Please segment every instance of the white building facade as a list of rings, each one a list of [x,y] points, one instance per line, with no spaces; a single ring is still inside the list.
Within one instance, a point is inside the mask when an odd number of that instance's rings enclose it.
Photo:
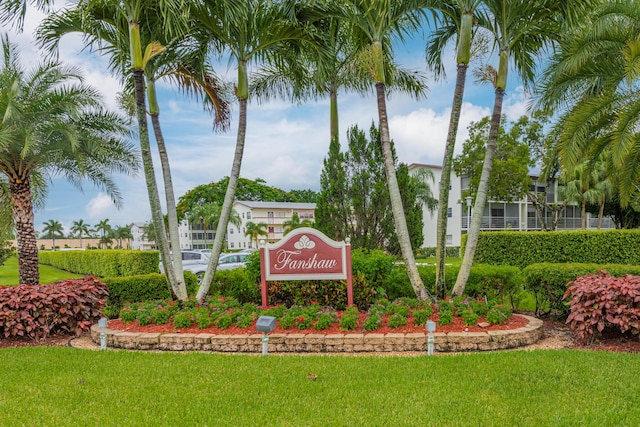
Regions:
[[[481,230],[486,231],[511,230],[527,231],[540,230],[542,226],[535,208],[529,200],[525,198],[514,202],[488,201],[484,209]],[[458,177],[452,170],[449,198],[446,246],[460,246],[462,234],[467,233],[473,204],[471,198],[462,198],[463,191],[468,190],[468,179],[464,177]],[[569,205],[563,210],[557,226],[558,230],[580,229],[582,222],[580,207]],[[424,207],[423,212],[423,223],[424,247],[436,247],[437,209],[432,214]],[[432,189],[432,195],[437,199],[439,195],[439,184],[442,174],[442,167],[438,166],[422,164],[410,164],[409,169],[410,173],[425,167],[433,172],[435,184],[429,183]],[[556,202],[556,185],[547,190],[547,202]],[[597,219],[587,212],[587,228],[597,228]],[[545,184],[539,183],[533,176],[534,180],[532,191],[543,193],[545,189]],[[609,218],[604,218],[602,228],[614,228],[613,221]]]

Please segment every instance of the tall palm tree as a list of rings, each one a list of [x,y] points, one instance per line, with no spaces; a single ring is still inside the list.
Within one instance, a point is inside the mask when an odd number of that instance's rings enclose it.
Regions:
[[[267,224],[263,222],[257,223],[250,221],[246,223],[245,236],[250,236],[252,244],[254,241],[257,247],[258,245],[258,240],[260,236],[268,236],[267,228]]]
[[[480,5],[481,0],[446,0],[435,1],[432,7],[441,12],[442,23],[437,30],[433,32],[427,46],[427,64],[435,73],[436,77],[444,76],[444,62],[442,57],[445,47],[452,38],[456,36],[456,55],[457,71],[448,131],[445,146],[442,171],[440,182],[438,203],[439,207],[437,219],[436,242],[436,295],[441,298],[445,296],[445,265],[447,224],[448,220],[449,192],[454,152],[461,111],[467,72],[472,54],[473,21],[476,8]]]
[[[96,231],[100,232],[100,246],[109,244],[111,243],[112,227],[109,223],[109,219],[108,218],[98,222],[95,226]]]
[[[28,72],[21,69],[16,47],[3,38],[2,42],[3,54],[0,65],[0,116],[3,120],[0,130],[0,170],[8,179],[17,238],[20,283],[36,285],[39,280],[37,250],[33,218],[32,179],[41,180],[55,175],[62,176],[78,187],[85,177],[105,190],[119,206],[122,198],[109,174],[113,172],[131,173],[137,170],[138,164],[134,149],[125,138],[128,134],[125,120],[115,114],[104,111],[97,92],[82,83],[81,77],[76,70],[68,68],[57,62],[44,62]]]
[[[230,62],[235,62],[237,69],[237,77],[235,93],[239,106],[239,120],[234,158],[213,246],[210,261],[196,298],[200,300],[206,296],[215,272],[224,241],[227,225],[230,219],[236,186],[239,178],[245,143],[247,120],[247,104],[249,96],[249,64],[275,56],[278,51],[291,46],[291,42],[305,39],[306,33],[298,26],[286,18],[288,11],[296,2],[273,2],[265,0],[204,0],[192,8],[192,16],[196,21],[195,28],[192,34],[195,38],[210,46],[213,52],[219,54],[228,54]]]
[[[61,238],[63,237],[63,227],[60,221],[51,219],[43,223],[44,226],[43,231],[43,237],[47,237],[52,239],[52,250],[56,250],[55,239],[56,237]]]
[[[81,248],[83,247],[82,242],[83,235],[89,235],[89,224],[85,223],[83,219],[80,219],[76,221],[73,221],[70,231],[79,237],[80,241],[80,244]]]
[[[356,43],[365,47],[360,50],[358,59],[367,69],[375,84],[376,92],[382,150],[393,216],[403,260],[405,264],[411,284],[417,296],[426,299],[428,294],[421,279],[417,268],[404,212],[400,191],[397,180],[388,124],[385,89],[390,76],[386,73],[385,58],[392,58],[390,37],[401,38],[410,31],[418,29],[422,23],[424,2],[419,0],[344,0],[341,13],[344,18],[350,20],[354,27]]]
[[[116,226],[116,227],[113,231],[113,237],[118,240],[118,249],[122,249],[123,245],[122,244],[123,239],[127,239],[129,242],[133,237],[130,227],[128,226]]]
[[[560,121],[559,150],[562,167],[569,170],[586,161],[589,168],[596,167],[599,157],[606,153],[608,160],[608,174],[620,178],[612,180],[619,188],[621,204],[626,205],[637,193],[637,183],[640,179],[640,139],[637,132],[640,121],[640,101],[637,95],[637,87],[640,76],[637,70],[639,42],[637,36],[640,29],[640,3],[636,1],[611,0],[603,3],[576,29],[562,38],[558,51],[551,59],[545,72],[539,93],[539,102],[543,105],[557,108],[563,113]]]
[[[137,0],[82,0],[73,8],[45,21],[38,35],[43,44],[55,47],[60,37],[67,32],[79,31],[85,34],[88,44],[100,46],[109,55],[113,67],[119,68],[127,80],[133,77],[135,108],[143,165],[154,226],[158,230],[156,243],[160,252],[161,260],[166,267],[166,272],[172,293],[180,300],[187,300],[187,295],[182,270],[182,262],[179,251],[173,251],[173,262],[168,262],[171,258],[168,242],[153,165],[146,114],[145,71],[155,58],[165,52],[166,48],[156,40],[170,40],[181,37],[186,32],[186,17],[189,9],[183,0],[162,0],[155,2],[141,2]],[[170,222],[170,237],[174,246],[179,246],[177,217],[175,213],[175,204],[164,142],[162,138],[158,141],[166,187]]]
[[[479,76],[492,83],[495,93],[491,123],[480,181],[476,194],[469,231],[463,259],[452,294],[461,295],[464,291],[473,261],[488,193],[489,181],[494,159],[498,134],[502,113],[502,107],[508,76],[509,67],[511,62],[524,85],[530,85],[534,80],[537,57],[556,42],[560,32],[568,29],[570,24],[585,16],[589,7],[598,0],[586,0],[579,2],[566,2],[562,0],[513,0],[507,3],[502,0],[483,0],[484,12],[479,18],[479,25],[491,35],[499,61],[498,70],[488,66]]]

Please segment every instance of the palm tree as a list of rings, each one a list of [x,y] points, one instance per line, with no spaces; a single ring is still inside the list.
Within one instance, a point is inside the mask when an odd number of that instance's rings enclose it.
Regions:
[[[249,220],[246,225],[245,236],[250,236],[252,244],[255,241],[257,248],[258,244],[258,240],[260,236],[268,236],[267,228],[267,224],[263,222],[257,224]]]
[[[562,168],[569,170],[586,161],[590,169],[598,165],[598,158],[605,153],[609,161],[607,166],[608,174],[620,178],[612,180],[617,184],[622,205],[628,204],[637,190],[637,183],[640,179],[640,147],[637,131],[640,120],[639,108],[640,102],[637,96],[637,87],[639,76],[637,71],[638,45],[637,35],[640,30],[640,4],[635,1],[612,0],[604,3],[593,11],[592,15],[573,31],[564,35],[557,53],[552,57],[540,87],[539,98],[541,105],[559,108],[563,114],[560,121],[559,150]]]
[[[112,232],[112,226],[108,223],[110,219],[105,219],[98,222],[95,226],[96,231],[100,232],[100,246],[112,243],[110,239]]]
[[[480,5],[481,0],[445,0],[435,2],[433,8],[441,12],[443,24],[432,34],[427,47],[427,63],[430,68],[435,71],[436,77],[444,76],[444,63],[441,55],[451,38],[456,37],[456,55],[457,71],[450,118],[445,147],[440,185],[438,204],[441,208],[438,211],[436,237],[436,295],[441,298],[445,296],[445,265],[447,224],[448,220],[449,192],[455,144],[459,123],[468,67],[471,57],[472,32],[475,9]]]
[[[283,222],[284,236],[290,232],[295,229],[303,227],[313,227],[313,221],[307,219],[301,220],[298,213],[293,213],[292,218],[289,220]]]
[[[248,65],[268,57],[272,57],[288,43],[305,39],[306,35],[301,29],[289,20],[284,19],[287,14],[288,8],[294,6],[286,2],[273,2],[265,0],[205,0],[192,8],[192,17],[196,20],[194,37],[218,52],[228,54],[230,61],[236,62],[237,72],[237,80],[235,88],[235,94],[239,104],[239,120],[235,153],[230,175],[208,267],[196,297],[199,301],[206,296],[215,272],[226,234],[226,230],[231,214],[235,191],[239,177],[245,143],[247,120],[247,104],[249,96],[249,84]]]
[[[115,114],[104,111],[97,92],[82,83],[82,79],[76,70],[68,68],[57,62],[44,62],[28,72],[21,69],[17,49],[4,38],[2,44],[4,53],[0,67],[0,117],[4,118],[0,131],[0,171],[7,177],[17,237],[20,283],[36,285],[39,280],[37,250],[33,217],[32,180],[43,182],[52,175],[62,176],[78,186],[85,177],[102,188],[120,205],[120,195],[110,176],[112,172],[131,173],[138,168],[137,158],[132,146],[123,138],[128,134],[125,120]]]
[[[0,3],[0,24],[10,23],[15,20],[16,28],[21,31],[23,26],[27,8],[27,0],[2,0]],[[31,3],[37,8],[41,10],[48,10],[49,5],[53,3],[53,0],[32,0],[28,2]]]
[[[122,240],[126,238],[129,242],[133,237],[133,236],[131,232],[131,228],[128,226],[116,226],[116,227],[113,231],[113,237],[118,240],[118,248],[122,249]],[[131,245],[126,245],[129,246]]]
[[[528,86],[533,82],[535,75],[536,58],[546,47],[550,47],[556,40],[562,29],[567,29],[568,25],[584,15],[593,2],[589,0],[578,2],[566,2],[562,0],[513,0],[507,4],[502,0],[484,0],[485,13],[479,17],[479,25],[491,34],[499,59],[499,65],[497,70],[490,66],[478,73],[480,78],[492,83],[495,90],[494,103],[482,172],[476,195],[464,256],[452,293],[454,295],[462,295],[472,266],[488,192],[490,175],[492,169],[502,112],[502,107],[510,63],[512,62],[523,84]]]
[[[60,37],[67,32],[79,31],[85,34],[91,45],[95,44],[101,47],[110,55],[113,66],[119,67],[127,80],[132,76],[124,70],[130,69],[132,73],[136,105],[135,110],[144,171],[154,226],[158,230],[156,243],[159,248],[161,260],[166,267],[166,272],[172,293],[180,300],[187,300],[187,295],[182,270],[182,262],[179,251],[174,251],[173,262],[168,262],[171,258],[157,184],[155,180],[146,115],[145,71],[154,58],[163,53],[167,48],[155,40],[171,40],[182,36],[186,29],[186,17],[188,10],[180,0],[161,0],[157,2],[141,2],[137,0],[83,0],[77,4],[74,10],[68,11],[45,22],[38,36],[45,45],[56,46]],[[170,219],[170,236],[174,245],[179,245],[175,204],[164,142],[161,138],[159,144],[163,166]],[[79,19],[69,21],[65,19],[74,17]]]
[[[422,22],[424,2],[419,0],[350,0],[342,2],[344,6],[340,13],[342,17],[351,21],[354,27],[354,39],[359,41],[361,48],[358,59],[366,68],[375,83],[382,150],[393,216],[403,260],[407,270],[410,282],[417,296],[423,299],[427,297],[427,292],[421,279],[417,268],[404,212],[400,191],[396,177],[394,160],[389,132],[385,88],[390,76],[386,73],[385,60],[392,57],[390,38],[395,37],[401,39],[407,32],[419,28]]]
[[[60,221],[51,219],[51,220],[44,222],[43,235],[44,238],[52,238],[52,250],[56,250],[55,239],[56,237],[61,238],[63,237],[63,227]]]
[[[79,237],[80,241],[80,244],[81,248],[83,247],[82,242],[83,235],[89,235],[89,226],[88,224],[83,221],[85,220],[79,219],[81,220],[73,221],[72,226],[70,231]]]

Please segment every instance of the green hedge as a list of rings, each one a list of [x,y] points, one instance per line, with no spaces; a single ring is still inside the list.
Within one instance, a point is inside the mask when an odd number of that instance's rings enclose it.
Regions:
[[[512,265],[522,269],[532,264],[541,263],[584,263],[640,265],[640,230],[579,230],[577,231],[538,232],[515,232],[511,231],[497,232],[484,232],[480,233],[477,247],[474,258],[474,263],[498,265]],[[466,244],[466,236],[463,236],[463,245]]]
[[[524,279],[519,268],[511,266],[496,266],[479,264],[472,267],[465,289],[465,294],[477,298],[486,296],[492,299],[498,299],[504,302],[507,296],[512,301],[516,300],[523,287]],[[398,265],[389,278],[382,285],[388,298],[393,299],[405,297],[416,297],[410,283],[404,265]],[[436,270],[435,266],[418,266],[418,270],[425,286],[431,294],[435,295],[435,284]],[[448,295],[455,284],[460,266],[447,266],[445,270],[445,281]]]
[[[92,250],[86,251],[76,250],[74,251],[47,251],[39,252],[39,262],[45,264],[74,273],[91,275],[99,277],[112,277],[129,276],[154,273],[158,273],[159,257],[158,251],[114,250]]]
[[[523,271],[525,283],[525,289],[535,295],[536,305],[536,315],[543,310],[551,311],[560,316],[565,316],[569,314],[569,307],[562,299],[567,289],[567,284],[578,277],[595,273],[601,270],[605,270],[612,275],[617,277],[627,274],[640,275],[640,266],[615,264],[575,263],[539,263],[527,266]]]
[[[168,283],[164,275],[157,273],[150,274],[119,277],[108,277],[101,280],[108,286],[108,298],[103,311],[105,316],[113,318],[118,317],[119,312],[125,302],[140,302],[154,300],[162,300],[171,299]],[[198,286],[198,281],[196,275],[186,270],[184,274],[188,294],[193,295],[197,292]]]
[[[435,257],[437,248],[433,247],[422,247],[416,251],[418,257]],[[445,256],[448,258],[461,258],[460,246],[447,246],[445,249]]]

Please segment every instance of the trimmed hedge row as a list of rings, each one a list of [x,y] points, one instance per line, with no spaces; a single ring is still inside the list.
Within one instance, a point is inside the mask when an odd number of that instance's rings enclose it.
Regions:
[[[39,252],[39,262],[45,264],[74,273],[91,275],[101,277],[112,277],[129,276],[154,273],[158,273],[159,257],[158,251],[114,250],[96,250],[86,251],[78,250],[76,251],[55,251],[51,252],[45,251]]]
[[[570,310],[568,305],[563,299],[567,289],[568,283],[584,275],[596,273],[601,270],[605,270],[610,274],[617,277],[627,274],[640,275],[640,266],[616,264],[572,263],[567,264],[549,263],[540,263],[527,266],[523,271],[525,283],[525,289],[535,296],[536,304],[536,314],[540,313],[543,307],[548,307],[548,311],[553,311],[560,316],[567,316]]]
[[[417,257],[435,257],[437,248],[433,247],[424,247],[417,249]],[[447,246],[445,249],[445,256],[449,258],[461,258],[461,253],[459,246]]]
[[[104,278],[103,281],[108,287],[108,298],[103,311],[104,315],[110,318],[116,318],[124,303],[129,302],[140,302],[152,300],[162,300],[171,299],[171,295],[166,276],[158,273],[120,277],[114,277]],[[184,275],[188,294],[193,295],[197,292],[198,286],[198,280],[194,273],[185,270]]]
[[[608,264],[622,264],[635,265],[640,264],[640,230],[579,230],[577,231],[540,232],[505,231],[495,232],[484,232],[480,233],[474,259],[475,263],[498,265],[511,265],[523,269],[529,265],[539,263],[585,263]],[[463,236],[463,252],[467,236]]]

